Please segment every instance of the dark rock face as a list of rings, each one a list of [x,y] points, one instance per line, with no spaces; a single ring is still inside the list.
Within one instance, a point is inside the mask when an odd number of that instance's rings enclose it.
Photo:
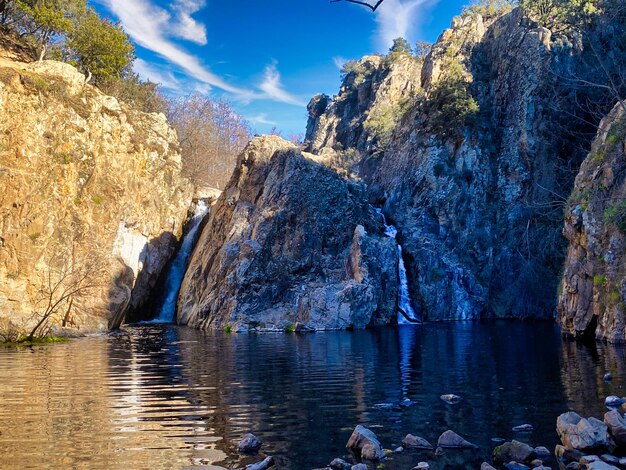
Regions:
[[[294,324],[315,329],[363,328],[370,325],[383,325],[393,322],[397,300],[397,253],[394,241],[384,236],[381,218],[368,203],[364,185],[348,179],[325,165],[322,159],[304,153],[278,137],[269,136],[254,139],[243,152],[232,179],[213,209],[192,256],[182,285],[178,303],[178,322],[202,329],[231,327],[235,330],[254,328],[277,329],[293,328]]]
[[[618,104],[602,122],[589,156],[584,161],[576,178],[575,187],[568,203],[563,232],[569,243],[558,307],[558,321],[564,331],[576,337],[593,337],[617,343],[626,341],[626,307],[626,263],[626,180],[624,176],[626,168],[626,156],[624,144],[626,136],[626,124],[624,108]]]
[[[311,150],[321,155],[337,142],[345,149],[354,147],[362,156],[357,172],[369,183],[371,199],[384,203],[384,212],[399,231],[398,239],[402,243],[414,308],[427,320],[466,319],[485,317],[553,316],[555,297],[566,244],[561,236],[562,216],[554,195],[569,194],[573,185],[573,169],[582,162],[592,126],[582,122],[592,118],[575,103],[581,92],[557,77],[582,74],[590,60],[582,43],[561,38],[526,18],[519,8],[498,17],[486,17],[469,12],[454,20],[451,28],[442,34],[423,64],[418,84],[412,74],[408,110],[399,118],[386,146],[378,148],[363,119],[382,101],[383,91],[365,82],[355,87],[352,73],[347,76],[339,96],[354,96],[349,107],[337,98],[322,115],[319,96],[312,104],[308,137]],[[437,126],[438,104],[429,101],[439,86],[448,82],[451,65],[460,68],[467,90],[479,109],[456,128],[445,120]],[[364,89],[376,91],[368,104],[359,99],[369,95]],[[396,102],[402,94],[392,93],[388,101]]]

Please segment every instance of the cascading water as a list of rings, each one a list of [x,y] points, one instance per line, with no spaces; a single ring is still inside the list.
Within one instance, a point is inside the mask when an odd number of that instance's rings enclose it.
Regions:
[[[414,310],[411,305],[408,284],[408,280],[405,266],[403,256],[402,246],[397,242],[396,238],[398,233],[395,226],[387,224],[385,216],[380,208],[376,208],[376,212],[381,215],[385,229],[385,235],[396,240],[397,247],[398,253],[399,295],[399,300],[398,304],[400,309],[406,314],[406,317],[399,311],[397,316],[398,320],[398,324],[410,324],[421,323],[421,320]]]
[[[159,323],[173,323],[176,309],[176,304],[182,281],[184,275],[187,267],[187,262],[190,255],[197,240],[198,232],[202,221],[208,210],[208,208],[204,201],[199,201],[193,215],[188,232],[184,236],[182,244],[168,272],[165,283],[166,296],[160,309],[158,317],[152,322]]]

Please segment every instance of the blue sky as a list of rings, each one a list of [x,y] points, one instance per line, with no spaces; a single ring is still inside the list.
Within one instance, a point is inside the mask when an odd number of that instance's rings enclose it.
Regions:
[[[468,0],[385,0],[375,14],[363,7],[343,2],[333,3],[327,0],[92,0],[91,4],[102,14],[121,24],[137,46],[135,70],[141,77],[160,83],[168,94],[183,95],[195,92],[229,100],[235,109],[247,118],[257,133],[267,132],[274,126],[286,136],[304,132],[306,121],[306,102],[317,93],[335,94],[339,87],[339,67],[346,60],[377,52],[386,52],[394,37],[403,36],[413,43],[418,40],[434,41]]]

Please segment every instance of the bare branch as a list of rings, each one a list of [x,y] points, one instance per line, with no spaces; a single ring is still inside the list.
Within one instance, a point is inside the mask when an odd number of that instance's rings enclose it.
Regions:
[[[379,0],[374,4],[373,5],[365,1],[355,0],[330,0],[330,3],[346,2],[361,5],[366,7],[370,9],[374,12],[378,9],[378,7],[382,4],[384,0]]]

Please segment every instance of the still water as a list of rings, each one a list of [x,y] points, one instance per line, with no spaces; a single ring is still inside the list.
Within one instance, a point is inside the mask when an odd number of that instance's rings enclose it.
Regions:
[[[451,428],[480,447],[477,451],[448,452],[442,457],[409,451],[393,456],[384,469],[409,469],[421,460],[430,460],[432,469],[478,468],[494,447],[491,437],[516,438],[551,448],[556,444],[555,421],[558,414],[569,409],[600,417],[604,398],[608,394],[625,395],[626,354],[623,349],[607,347],[590,348],[561,340],[555,327],[548,323],[496,322],[488,323],[442,323],[354,332],[334,332],[303,335],[283,334],[210,334],[163,324],[129,328],[107,336],[78,339],[68,343],[28,348],[0,347],[0,468],[88,468],[92,469],[235,468],[260,459],[239,457],[235,449],[241,433],[252,431],[265,442],[262,452],[277,458],[277,469],[301,470],[322,467],[333,458],[346,455],[345,444],[355,424],[370,425],[387,449],[397,445],[409,431],[435,443],[440,433]],[[528,422],[536,428],[532,434],[514,436],[510,428]],[[447,392],[463,396],[461,403],[449,406],[438,397]],[[397,404],[406,397],[416,403],[412,407],[386,409],[381,403]],[[601,379],[608,370],[615,378],[609,385]]]

